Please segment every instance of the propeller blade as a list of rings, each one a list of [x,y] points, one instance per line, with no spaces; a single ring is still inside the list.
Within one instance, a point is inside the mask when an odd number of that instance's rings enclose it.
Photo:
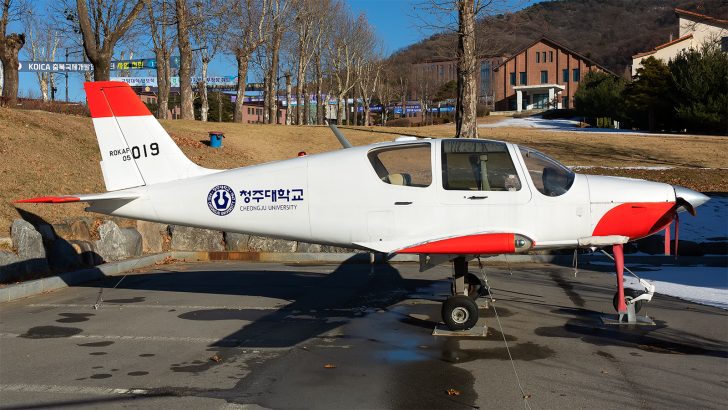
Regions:
[[[695,215],[695,208],[710,200],[710,197],[690,189],[678,186],[673,186],[675,193],[677,209],[678,212],[687,211],[693,215]]]

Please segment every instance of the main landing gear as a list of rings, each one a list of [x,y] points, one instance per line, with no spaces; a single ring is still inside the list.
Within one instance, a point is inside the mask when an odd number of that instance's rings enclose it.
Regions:
[[[468,263],[466,257],[458,257],[453,260],[454,268],[454,272],[452,280],[452,296],[448,297],[442,306],[442,320],[451,331],[469,330],[476,325],[479,316],[476,298],[488,295],[487,286],[476,276],[468,272]]]

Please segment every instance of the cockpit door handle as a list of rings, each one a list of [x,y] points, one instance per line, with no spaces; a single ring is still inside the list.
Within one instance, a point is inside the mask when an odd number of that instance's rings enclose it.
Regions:
[[[413,203],[410,201],[398,201],[393,204],[395,205],[410,205]]]
[[[470,196],[466,198],[472,200],[479,200],[486,199],[489,197],[487,196]]]

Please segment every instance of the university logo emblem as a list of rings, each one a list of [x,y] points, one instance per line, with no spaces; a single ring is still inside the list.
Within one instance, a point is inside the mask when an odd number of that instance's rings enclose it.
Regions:
[[[236,201],[235,193],[228,185],[218,185],[211,189],[207,198],[208,207],[213,213],[219,216],[225,216],[233,211]]]

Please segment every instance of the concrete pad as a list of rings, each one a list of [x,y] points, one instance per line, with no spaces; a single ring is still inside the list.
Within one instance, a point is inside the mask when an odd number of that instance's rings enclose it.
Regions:
[[[172,264],[139,270],[125,278],[111,277],[0,305],[0,408],[43,407],[272,408],[524,408],[524,401],[508,353],[513,357],[519,380],[532,408],[722,408],[728,400],[728,312],[658,295],[642,309],[654,319],[657,326],[628,328],[603,326],[599,317],[612,311],[613,275],[582,269],[576,279],[571,269],[542,264],[514,265],[512,277],[505,266],[491,265],[487,270],[502,330],[491,309],[481,309],[478,326],[489,326],[486,338],[436,337],[430,334],[439,321],[440,303],[448,292],[450,267],[442,266],[420,274],[416,264],[376,265],[373,273],[367,264],[297,264],[230,262]],[[97,310],[92,309],[101,291],[103,302]]]

